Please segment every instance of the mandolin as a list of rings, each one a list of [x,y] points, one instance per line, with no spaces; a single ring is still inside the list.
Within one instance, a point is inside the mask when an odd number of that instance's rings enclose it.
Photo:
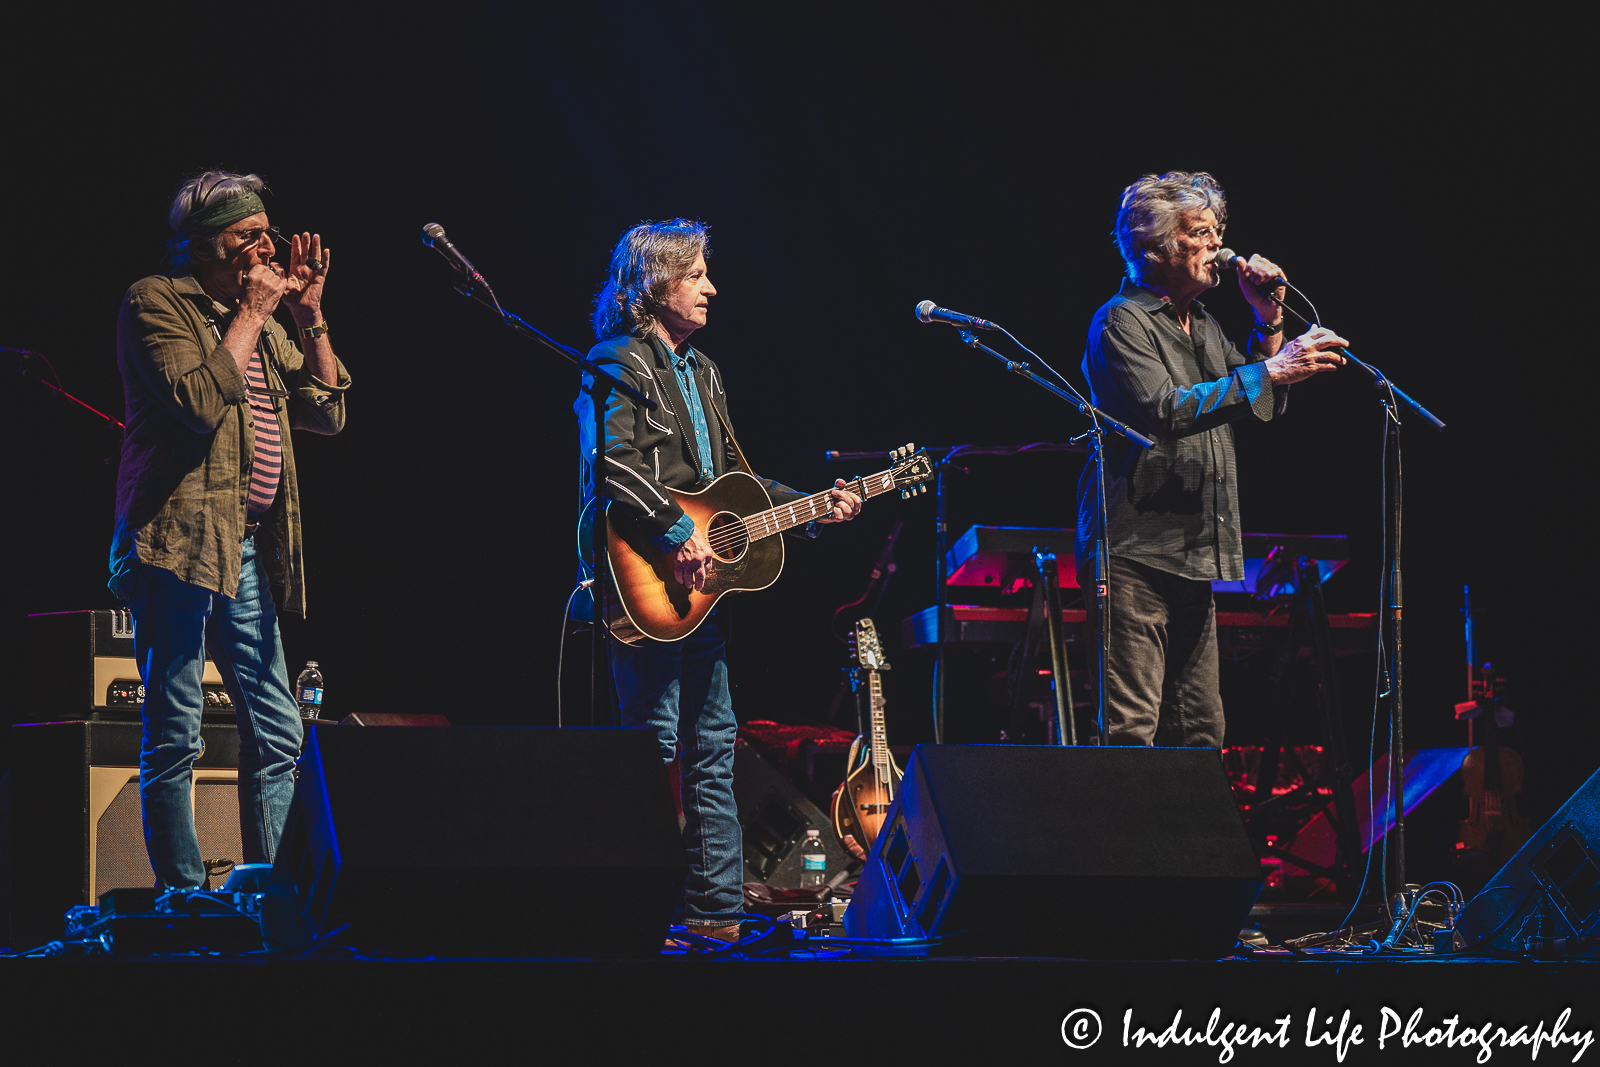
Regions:
[[[901,781],[902,773],[895,763],[887,745],[880,672],[889,669],[873,621],[868,617],[856,622],[850,638],[851,654],[859,672],[864,675],[870,701],[870,735],[855,738],[846,763],[847,775],[833,795],[831,809],[834,830],[848,851],[862,859],[877,836]]]
[[[705,535],[715,558],[701,592],[676,580],[672,558],[656,546],[632,521],[608,512],[607,533],[608,556],[616,596],[610,599],[608,627],[615,638],[632,645],[646,639],[666,642],[684,639],[695,631],[725,594],[765,589],[778,579],[785,561],[782,540],[774,535],[828,515],[833,506],[829,490],[775,508],[762,484],[747,473],[732,470],[698,491],[666,490]],[[933,473],[931,461],[908,445],[891,453],[895,460],[893,467],[846,485],[864,500],[898,489],[903,497],[924,490]]]

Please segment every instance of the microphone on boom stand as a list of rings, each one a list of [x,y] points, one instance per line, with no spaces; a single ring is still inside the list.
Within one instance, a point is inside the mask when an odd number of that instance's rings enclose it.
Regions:
[[[454,267],[480,286],[494,299],[494,294],[492,288],[484,277],[448,239],[442,226],[436,223],[428,223],[422,229],[422,242],[436,250]]]
[[[925,300],[916,305],[916,313],[919,320],[926,323],[940,322],[966,329],[1000,330],[1001,328],[987,320],[955,312],[937,306],[930,300]]]

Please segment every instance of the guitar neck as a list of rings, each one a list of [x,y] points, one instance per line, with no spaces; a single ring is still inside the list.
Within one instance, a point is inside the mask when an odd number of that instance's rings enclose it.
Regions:
[[[747,516],[742,520],[752,541],[777,534],[797,526],[801,526],[829,514],[834,506],[830,496],[831,490],[826,490],[785,505]],[[865,500],[895,488],[893,470],[887,470],[874,475],[860,478],[845,487]]]
[[[887,743],[884,713],[884,703],[879,672],[874,670],[868,672],[869,678],[870,711],[871,719],[871,755],[879,781],[892,790],[892,783],[890,771],[890,756]]]

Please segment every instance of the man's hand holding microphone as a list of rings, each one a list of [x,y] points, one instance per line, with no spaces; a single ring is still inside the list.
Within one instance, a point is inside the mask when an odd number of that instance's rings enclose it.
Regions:
[[[1314,326],[1305,333],[1285,343],[1282,348],[1265,361],[1272,386],[1289,385],[1321,372],[1337,370],[1345,364],[1345,358],[1337,349],[1347,347],[1349,342],[1324,327]],[[1212,261],[1221,267],[1237,269],[1241,290],[1256,312],[1258,321],[1272,326],[1282,321],[1283,312],[1272,296],[1282,297],[1284,285],[1272,286],[1272,280],[1285,278],[1281,269],[1258,254],[1247,260],[1226,247],[1214,254]]]

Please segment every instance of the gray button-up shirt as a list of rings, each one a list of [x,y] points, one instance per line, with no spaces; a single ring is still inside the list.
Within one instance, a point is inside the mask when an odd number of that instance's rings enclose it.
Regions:
[[[1285,410],[1288,388],[1272,388],[1262,357],[1235,349],[1199,302],[1192,304],[1190,333],[1180,327],[1173,305],[1133,282],[1125,280],[1119,293],[1098,310],[1091,323],[1082,367],[1094,404],[1157,442],[1149,452],[1116,435],[1106,435],[1106,501],[1109,552],[1189,579],[1234,581],[1244,578],[1232,421],[1250,415],[1266,421]],[[1077,554],[1080,575],[1092,575],[1096,516],[1093,464],[1080,476]]]

